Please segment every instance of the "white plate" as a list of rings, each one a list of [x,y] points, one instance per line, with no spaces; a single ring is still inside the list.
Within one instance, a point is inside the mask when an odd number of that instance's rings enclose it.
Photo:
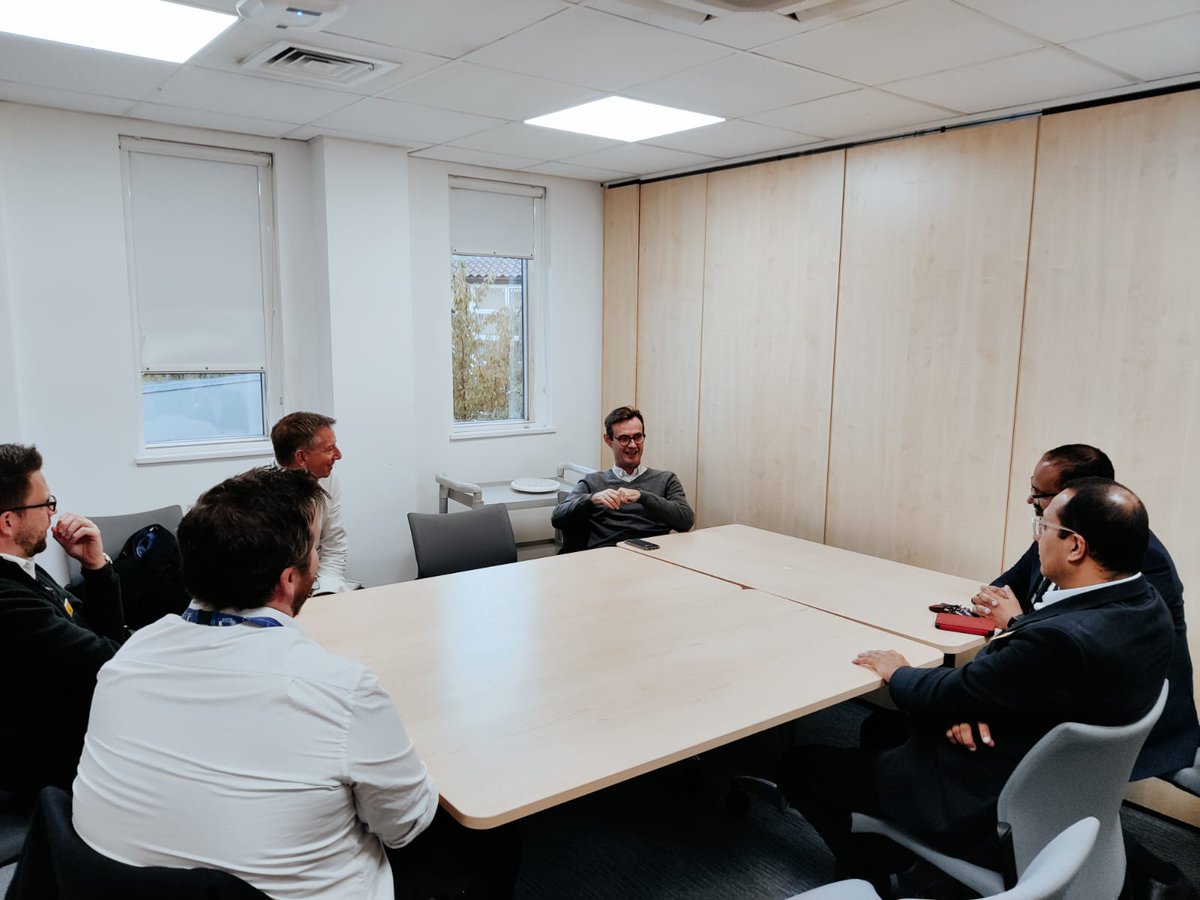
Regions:
[[[559,482],[553,479],[543,478],[520,478],[512,481],[510,487],[516,491],[526,493],[547,493],[559,490],[561,486]]]

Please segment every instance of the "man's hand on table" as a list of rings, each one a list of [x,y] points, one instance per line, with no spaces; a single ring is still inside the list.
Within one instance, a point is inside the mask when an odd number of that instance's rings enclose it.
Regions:
[[[900,653],[892,650],[873,650],[860,653],[853,661],[854,664],[869,668],[876,672],[885,684],[889,682],[895,671],[901,667],[907,667],[911,665]]]
[[[997,625],[1001,628],[1007,628],[1011,619],[1022,612],[1020,603],[1009,586],[998,587],[990,585],[983,585],[973,599],[974,609],[978,615],[992,615]]]
[[[947,729],[946,736],[951,743],[964,747],[970,751],[975,751],[977,747],[971,722],[961,722]],[[987,747],[995,747],[994,741],[990,733],[990,726],[985,722],[980,721],[975,724],[979,737],[979,743]]]

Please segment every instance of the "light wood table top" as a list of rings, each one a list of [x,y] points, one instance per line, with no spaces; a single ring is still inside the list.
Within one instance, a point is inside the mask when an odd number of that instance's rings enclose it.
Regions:
[[[982,637],[934,629],[934,615],[927,607],[936,603],[964,604],[979,590],[979,582],[742,525],[726,525],[652,538],[661,549],[647,552],[622,543],[620,548],[763,591],[851,619],[894,634],[939,648],[945,654],[956,654],[982,647]]]
[[[328,650],[363,662],[377,672],[438,785],[444,806],[461,822],[476,829],[499,825],[874,689],[881,679],[850,661],[859,650],[879,644],[879,633],[860,624],[612,547],[309,600],[298,623]],[[915,642],[894,642],[916,666],[941,663],[941,653]]]

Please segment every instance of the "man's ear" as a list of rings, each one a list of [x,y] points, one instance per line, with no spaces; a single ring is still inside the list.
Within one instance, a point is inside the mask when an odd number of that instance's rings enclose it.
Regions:
[[[1087,547],[1086,540],[1081,536],[1077,534],[1072,534],[1071,537],[1073,544],[1072,548],[1068,551],[1067,557],[1068,561],[1075,563],[1082,562],[1087,554]]]
[[[10,511],[6,511],[0,514],[0,535],[6,537],[10,537],[15,533],[14,514]]]
[[[607,446],[611,447],[613,442],[613,438],[606,433],[602,433],[602,438]]]

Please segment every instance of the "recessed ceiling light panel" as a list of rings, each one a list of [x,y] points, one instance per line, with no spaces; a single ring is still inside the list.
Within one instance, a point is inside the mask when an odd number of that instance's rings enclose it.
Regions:
[[[525,120],[526,124],[535,125],[630,142],[634,142],[725,121],[721,118],[616,96],[590,102],[557,112]]]
[[[184,62],[237,20],[236,16],[159,0],[0,0],[0,31],[35,38],[171,62]]]

